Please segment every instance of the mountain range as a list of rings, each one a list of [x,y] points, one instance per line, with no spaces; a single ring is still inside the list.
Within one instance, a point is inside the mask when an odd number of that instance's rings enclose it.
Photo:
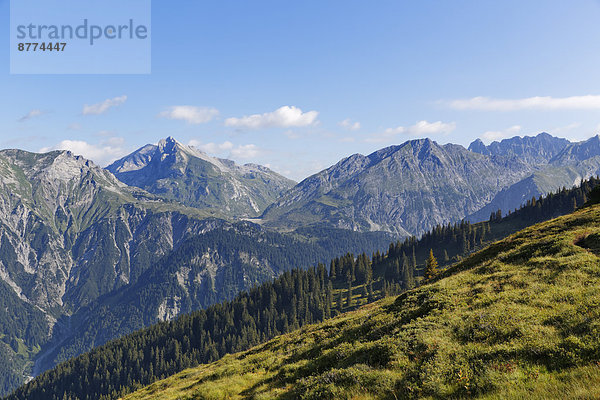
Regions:
[[[597,327],[591,315],[597,314],[597,268],[599,207],[592,205],[600,201],[600,179],[593,178],[572,189],[530,203],[508,216],[474,224],[465,221],[429,232],[420,239],[390,244],[388,251],[371,256],[349,254],[332,260],[328,271],[325,266],[289,271],[228,301],[137,331],[57,366],[19,389],[6,400],[114,399],[249,398],[276,398],[283,393],[286,398],[353,398],[358,393],[367,398],[422,398],[431,395],[442,398],[464,398],[475,387],[474,395],[510,388],[520,389],[516,399],[533,389],[541,390],[535,398],[564,398],[564,390],[571,386],[580,394],[585,388],[576,386],[585,370],[571,375],[573,365],[591,368],[597,378]],[[440,276],[431,265],[433,253],[440,256],[438,265],[446,267],[438,284],[430,282]],[[565,388],[541,394],[567,379]],[[572,214],[537,226],[531,225],[564,214]],[[428,282],[421,277],[425,269],[435,277]],[[283,333],[270,343],[238,354]],[[136,393],[126,396],[144,385],[150,385]],[[506,392],[491,398],[506,398]],[[354,322],[354,315],[365,316]],[[392,304],[397,293],[403,294]],[[476,253],[463,260],[474,249]]]
[[[220,302],[292,268],[315,265],[347,252],[370,253],[386,247],[392,239],[421,235],[438,225],[464,220],[483,221],[499,209],[506,213],[534,197],[572,185],[600,171],[600,137],[574,143],[542,133],[534,137],[512,138],[486,145],[477,140],[467,148],[452,144],[440,145],[429,139],[414,140],[365,155],[355,154],[297,184],[267,168],[253,164],[239,165],[229,160],[215,158],[171,138],[141,148],[104,169],[83,158],[66,151],[38,154],[17,150],[0,150],[0,307],[0,393],[9,391],[27,378],[84,351],[142,327]]]
[[[361,231],[387,231],[399,235],[419,235],[438,225],[458,221],[465,218],[475,222],[489,218],[490,214],[500,209],[505,213],[518,207],[528,200],[565,187],[571,187],[580,180],[600,173],[600,138],[596,136],[584,142],[576,143],[542,133],[534,137],[517,137],[496,142],[486,146],[479,140],[472,143],[468,150],[461,146],[452,144],[440,145],[429,139],[414,140],[377,151],[367,156],[357,154],[344,159],[335,165],[304,180],[267,208],[261,217],[265,226],[276,228],[290,228],[315,224],[323,224]]]
[[[332,229],[319,231],[308,229],[285,236],[276,232],[264,232],[259,225],[225,220],[223,214],[210,209],[193,208],[123,183],[107,170],[67,151],[38,154],[17,150],[2,150],[0,154],[0,289],[4,306],[0,311],[0,390],[4,392],[18,385],[30,374],[37,374],[65,357],[74,355],[146,325],[223,300],[294,267],[305,266],[328,260],[344,247],[356,252],[373,251],[387,245],[390,236],[380,233],[366,235]],[[136,313],[121,304],[114,304],[122,293],[143,292],[149,301]],[[195,240],[197,251],[186,253],[187,261],[176,264],[164,260]],[[111,310],[114,320],[100,318],[101,327],[91,336],[91,319],[106,315],[99,310]]]

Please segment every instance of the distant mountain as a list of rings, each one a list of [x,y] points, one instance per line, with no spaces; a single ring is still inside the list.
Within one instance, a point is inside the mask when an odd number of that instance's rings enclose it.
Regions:
[[[595,136],[585,141],[574,143],[570,143],[550,158],[547,163],[538,165],[538,170],[522,180],[500,191],[489,204],[467,217],[472,221],[479,221],[489,218],[490,214],[500,209],[505,213],[518,207],[526,201],[534,197],[557,191],[563,187],[570,188],[582,180],[600,174],[600,136]],[[547,152],[545,156],[549,156],[552,152]]]
[[[523,137],[518,136],[500,141],[495,141],[487,146],[479,139],[471,143],[468,150],[485,155],[491,156],[516,157],[529,164],[543,164],[547,163],[570,144],[568,140],[551,136],[547,132],[543,132],[534,137],[527,136]]]
[[[600,156],[600,135],[596,135],[585,141],[570,144],[566,146],[550,160],[550,164],[557,165],[570,165],[589,160]]]
[[[437,225],[466,218],[475,222],[489,218],[490,213],[501,209],[504,213],[519,207],[527,200],[566,187],[570,188],[581,180],[600,173],[600,138],[596,137],[582,143],[571,143],[567,140],[554,137],[545,132],[533,137],[516,137],[487,145],[478,139],[472,143],[468,150],[458,145],[449,144],[441,146],[429,139],[412,140],[398,146],[392,146],[365,156],[357,154],[344,159],[335,165],[304,180],[267,208],[261,218],[265,226],[281,229],[288,229],[300,226],[332,226],[360,231],[387,231],[399,235],[419,235]]]
[[[266,226],[287,228],[315,224],[323,224],[360,231],[381,230],[401,235],[418,235],[439,224],[458,220],[479,210],[491,201],[497,193],[531,174],[537,168],[515,157],[487,156],[469,151],[461,146],[450,144],[441,146],[429,139],[419,139],[383,149],[366,156],[357,154],[344,159],[335,165],[304,180],[266,209],[262,217]]]
[[[120,180],[128,185],[141,188],[149,192],[181,203],[185,205],[203,209],[212,209],[230,217],[251,217],[259,215],[265,208],[293,186],[294,182],[262,166],[254,164],[237,165],[233,161],[211,157],[195,148],[181,144],[172,138],[162,139],[157,145],[147,145],[108,166],[107,170],[111,172]]]

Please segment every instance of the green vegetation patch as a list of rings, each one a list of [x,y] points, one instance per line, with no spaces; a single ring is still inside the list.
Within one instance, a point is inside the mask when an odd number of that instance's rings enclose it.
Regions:
[[[600,261],[595,251],[600,235],[600,208],[596,207],[529,228],[489,247],[453,267],[443,278],[393,298],[387,298],[331,320],[285,335],[243,353],[228,356],[215,363],[186,371],[131,394],[125,399],[193,399],[256,398],[348,399],[443,398],[479,397],[492,399],[517,398],[599,398],[600,381]]]

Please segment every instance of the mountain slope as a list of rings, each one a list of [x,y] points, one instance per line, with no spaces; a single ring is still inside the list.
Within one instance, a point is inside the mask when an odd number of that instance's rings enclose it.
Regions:
[[[106,167],[120,180],[131,186],[135,186],[164,197],[193,207],[219,210],[223,214],[232,217],[250,217],[259,215],[264,209],[283,193],[296,183],[264,167],[254,164],[236,165],[233,161],[214,158],[192,147],[183,145],[170,137],[161,141],[156,145],[147,145]]]
[[[76,355],[108,340],[163,319],[173,318],[182,310],[189,311],[224,299],[293,267],[307,267],[321,260],[327,260],[339,251],[335,246],[349,246],[348,250],[374,251],[390,241],[384,234],[364,236],[351,232],[321,232],[340,239],[339,243],[307,234],[295,233],[294,237],[268,233],[249,223],[237,225],[215,217],[211,211],[187,207],[122,183],[109,172],[80,157],[64,151],[38,154],[17,150],[0,151],[0,288],[7,294],[0,301],[14,306],[0,309],[0,321],[7,321],[7,325],[0,325],[0,365],[0,393],[5,393],[28,378],[52,366],[63,357]],[[158,262],[178,255],[178,248],[193,240],[206,240],[210,247],[194,254],[201,260],[189,259],[174,272],[169,262]],[[123,293],[133,287],[146,298],[160,302],[156,307],[138,307],[135,313],[119,302]],[[270,246],[280,252],[290,251],[286,256],[270,257],[259,253]],[[10,324],[21,319],[32,325],[16,329]],[[100,333],[92,331],[87,322],[99,321]],[[209,274],[213,281],[209,291],[204,280]],[[127,321],[116,328],[107,324],[120,320]],[[107,317],[105,321],[97,319],[102,315]],[[191,266],[197,267],[193,275]],[[186,297],[182,293],[194,292]]]
[[[208,231],[226,223],[215,219],[207,219],[208,213],[166,202],[136,188],[129,188],[109,173],[89,161],[65,151],[38,154],[17,150],[2,150],[0,154],[0,276],[4,294],[1,301],[12,306],[0,308],[0,320],[9,322],[0,326],[0,338],[11,347],[0,349],[0,358],[4,371],[0,376],[0,389],[6,391],[30,374],[31,362],[37,352],[46,345],[54,334],[57,321],[65,315],[69,315],[104,295],[135,280],[148,268],[149,260],[167,253],[186,237]],[[11,321],[22,320],[19,324],[32,324],[16,330]]]
[[[36,154],[15,150],[0,151],[0,234],[2,250],[0,254],[0,275],[22,299],[31,303],[50,313],[61,308],[71,310],[102,294],[130,280],[144,268],[147,246],[151,246],[160,254],[177,242],[187,230],[200,230],[199,220],[189,218],[206,218],[199,211],[187,210],[177,205],[169,205],[139,190],[126,187],[110,174],[86,160],[66,152]],[[140,243],[148,237],[157,237],[153,243]],[[122,240],[114,242],[112,236],[121,236]],[[87,294],[82,293],[83,288],[88,288]],[[173,235],[174,225],[178,227]]]
[[[446,272],[442,279],[405,293],[397,298],[389,298],[334,319],[279,337],[246,352],[227,356],[215,363],[188,370],[126,396],[126,400],[193,398],[303,398],[308,399],[381,398],[454,398],[458,397],[558,399],[563,398],[596,398],[600,396],[600,326],[597,322],[600,318],[600,207],[594,206],[568,216],[530,227],[475,254]]]
[[[69,328],[55,334],[55,340],[44,347],[45,351],[36,359],[36,369],[41,372],[106,342],[159,322],[172,320],[182,314],[190,313],[232,299],[241,292],[249,290],[264,282],[270,281],[293,268],[305,268],[330,259],[338,252],[337,248],[327,239],[313,237],[309,238],[285,236],[279,233],[266,231],[255,225],[246,222],[218,228],[200,235],[192,236],[185,240],[175,249],[156,261],[135,281],[109,293],[81,309],[70,317],[59,320],[60,326]],[[366,234],[330,230],[329,234],[336,239],[337,246],[353,251],[375,251],[383,248],[389,243],[389,237],[378,233]]]
[[[428,139],[421,139],[386,148],[366,156],[357,154],[343,160],[331,167],[304,180],[268,208],[262,217],[267,226],[286,228],[314,224],[325,224],[362,231],[377,230],[389,231],[401,235],[418,235],[439,224],[459,220],[485,206],[497,192],[524,178],[532,172],[535,168],[519,160],[486,156],[468,151],[461,146],[449,144],[442,146]]]

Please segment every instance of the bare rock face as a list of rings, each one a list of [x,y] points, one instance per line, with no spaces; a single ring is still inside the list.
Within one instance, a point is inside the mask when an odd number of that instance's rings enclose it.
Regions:
[[[237,165],[233,161],[211,157],[195,148],[184,145],[170,137],[161,141],[156,145],[147,145],[108,166],[107,169],[123,182],[129,185],[138,187],[153,193],[189,206],[204,209],[213,209],[229,217],[244,218],[257,216],[272,202],[292,187],[296,183],[264,167],[254,164]]]
[[[442,146],[428,139],[413,140],[400,145],[379,150],[367,156],[357,154],[344,159],[335,165],[304,180],[265,210],[262,216],[265,226],[283,229],[314,225],[334,226],[361,231],[385,231],[400,235],[419,235],[440,224],[458,221],[464,218],[477,221],[489,218],[491,211],[502,209],[505,213],[519,206],[529,199],[576,184],[581,179],[600,173],[600,138],[596,137],[581,143],[574,143],[542,133],[534,137],[517,137],[486,145],[479,140],[472,143],[468,150],[458,145],[448,144]]]
[[[51,314],[73,311],[100,296],[128,282],[141,274],[151,257],[161,256],[172,249],[186,234],[196,233],[206,228],[206,223],[174,210],[159,211],[159,202],[139,201],[136,197],[136,191],[129,188],[109,173],[89,161],[66,152],[35,154],[14,150],[0,151],[0,246],[3,250],[0,256],[0,275],[22,299]]]
[[[500,141],[495,141],[486,147],[479,138],[469,145],[470,151],[490,156],[498,156],[510,158],[517,158],[531,165],[541,165],[546,164],[571,143],[566,139],[554,137],[544,131],[536,136],[532,137],[527,136],[523,137],[518,136]]]
[[[529,175],[535,168],[519,160],[499,159],[471,152],[458,145],[440,145],[428,139],[407,142],[399,146],[393,146],[373,153],[368,156],[354,155],[323,171],[306,179],[267,209],[263,216],[266,224],[273,226],[294,226],[309,223],[326,223],[361,231],[378,230],[393,232],[400,235],[418,235],[436,225],[461,219],[485,206],[498,191]]]

